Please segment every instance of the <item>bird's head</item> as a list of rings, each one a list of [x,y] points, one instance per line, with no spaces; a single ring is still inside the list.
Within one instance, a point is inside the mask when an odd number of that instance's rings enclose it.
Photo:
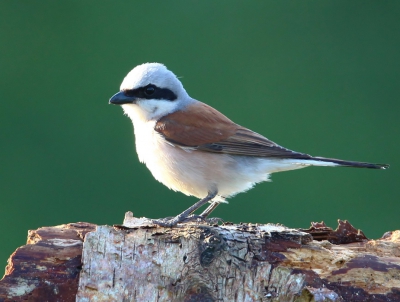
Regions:
[[[167,69],[163,64],[157,63],[146,63],[137,66],[129,72],[123,81],[120,87],[120,92],[116,93],[109,101],[110,104],[121,105],[127,115],[134,119],[138,114],[143,118],[147,120],[154,120],[183,108],[191,100],[182,84],[173,72]]]

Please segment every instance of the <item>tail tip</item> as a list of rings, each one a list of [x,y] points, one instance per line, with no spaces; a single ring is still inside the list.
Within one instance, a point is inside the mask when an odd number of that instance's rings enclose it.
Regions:
[[[385,170],[389,168],[391,166],[388,164],[377,164],[378,168],[381,169]]]

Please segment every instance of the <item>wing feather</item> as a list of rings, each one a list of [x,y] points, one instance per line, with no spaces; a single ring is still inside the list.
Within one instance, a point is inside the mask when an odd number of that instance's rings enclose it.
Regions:
[[[261,157],[311,159],[310,155],[293,151],[280,146],[272,141],[257,133],[234,123],[228,118],[213,108],[203,103],[198,102],[181,111],[175,112],[163,117],[156,122],[155,130],[169,142],[177,146],[186,147],[205,152]]]
[[[261,135],[246,128],[239,126],[235,134],[224,140],[210,144],[201,145],[197,147],[198,150],[212,152],[248,156],[265,157],[284,158],[311,159],[310,155],[293,151],[283,147],[277,144]]]
[[[183,110],[169,114],[163,117],[156,122],[155,129],[160,134],[166,139],[172,143],[188,147],[196,147],[205,144],[221,141],[235,134],[236,130],[238,126],[225,116],[212,107],[200,102],[196,102]]]

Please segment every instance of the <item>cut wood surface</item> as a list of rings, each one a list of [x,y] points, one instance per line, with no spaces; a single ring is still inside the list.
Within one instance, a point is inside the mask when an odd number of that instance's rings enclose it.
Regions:
[[[181,224],[177,227],[167,228],[152,225],[146,218],[134,218],[128,211],[123,225],[111,226],[97,226],[81,223],[41,229],[30,232],[29,244],[20,248],[10,257],[5,276],[0,282],[0,301],[207,301],[400,301],[400,231],[387,232],[379,240],[368,240],[362,232],[355,229],[347,222],[341,220],[336,231],[321,223],[315,223],[308,229],[289,229],[280,225],[238,224],[211,225],[204,223]],[[85,235],[81,265],[82,239]]]

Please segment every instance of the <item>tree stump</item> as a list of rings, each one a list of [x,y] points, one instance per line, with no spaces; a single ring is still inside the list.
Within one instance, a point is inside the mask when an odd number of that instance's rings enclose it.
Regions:
[[[369,240],[359,231],[353,228],[349,223],[340,221],[339,228],[335,231],[320,223],[313,224],[309,229],[289,229],[281,225],[235,224],[212,225],[201,223],[182,224],[177,227],[167,228],[152,225],[150,220],[134,218],[128,211],[123,225],[109,226],[99,226],[93,231],[93,225],[86,224],[81,267],[76,262],[78,255],[58,258],[45,253],[38,255],[27,251],[27,246],[18,249],[12,256],[5,276],[0,283],[0,301],[132,301],[319,301],[400,301],[400,231],[388,232],[379,240]],[[53,231],[54,238],[46,238],[32,242],[40,247],[47,247],[61,235]],[[20,266],[40,269],[44,274],[37,276],[16,267]],[[53,247],[53,252],[59,255],[75,245]],[[21,249],[25,251],[22,262],[18,256]],[[60,266],[50,268],[49,262]],[[70,292],[60,290],[68,287]],[[45,260],[38,261],[42,255]],[[81,268],[79,279],[77,272]],[[39,290],[44,286],[48,290]],[[44,293],[40,297],[35,293]],[[20,289],[23,284],[24,294]]]

